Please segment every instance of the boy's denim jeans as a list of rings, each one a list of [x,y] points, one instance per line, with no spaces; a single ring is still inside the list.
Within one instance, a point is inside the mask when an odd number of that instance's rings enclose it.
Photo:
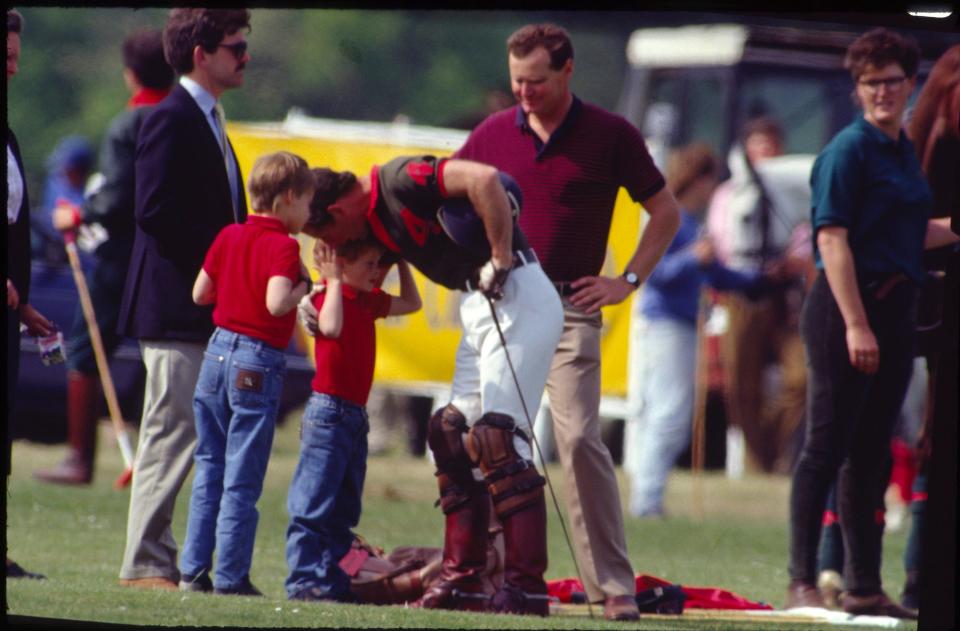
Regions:
[[[285,584],[289,598],[308,588],[317,588],[322,595],[334,600],[350,599],[350,580],[339,566],[339,561],[349,549],[353,538],[351,530],[359,522],[362,493],[366,471],[368,422],[365,408],[337,397],[314,392],[307,404],[302,422],[300,458],[292,479],[287,505],[290,518],[286,543],[286,558],[290,573]]]
[[[254,338],[217,328],[211,337],[205,352],[194,396],[194,411],[197,434],[197,448],[194,456],[195,470],[185,541],[181,558],[181,573],[193,577],[211,570],[214,548],[218,558],[214,586],[219,589],[241,588],[248,580],[258,519],[256,503],[260,497],[273,439],[283,381],[286,369],[283,351]]]

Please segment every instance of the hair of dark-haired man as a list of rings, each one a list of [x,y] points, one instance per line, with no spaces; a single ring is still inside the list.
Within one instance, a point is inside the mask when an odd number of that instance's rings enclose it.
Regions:
[[[568,60],[574,58],[574,52],[572,42],[566,30],[559,26],[551,23],[525,25],[513,33],[507,40],[507,48],[508,54],[521,59],[533,52],[537,47],[542,47],[548,52],[550,59],[550,68],[554,70],[560,70]]]
[[[164,57],[162,33],[156,30],[139,30],[129,35],[124,41],[122,47],[124,65],[132,71],[140,83],[145,87],[153,89],[162,90],[170,87],[174,80],[174,72]]]
[[[339,197],[351,189],[357,181],[356,176],[349,171],[339,172],[326,168],[312,168],[311,171],[314,176],[316,187],[314,195],[310,205],[310,217],[307,225],[314,228],[319,228],[327,224],[332,218],[327,209],[330,205],[334,204]]]
[[[850,71],[852,77],[856,82],[869,65],[879,69],[892,63],[898,63],[908,78],[914,77],[917,73],[921,51],[915,40],[911,37],[906,37],[894,31],[880,27],[870,30],[859,37],[849,46],[844,61],[844,67]]]
[[[16,9],[9,9],[7,12],[7,33],[21,33],[24,25],[24,20],[21,14]]]
[[[163,43],[166,59],[177,73],[188,74],[193,71],[193,51],[198,45],[209,54],[213,54],[224,38],[242,29],[250,30],[250,12],[246,9],[175,8],[171,10],[163,34]]]

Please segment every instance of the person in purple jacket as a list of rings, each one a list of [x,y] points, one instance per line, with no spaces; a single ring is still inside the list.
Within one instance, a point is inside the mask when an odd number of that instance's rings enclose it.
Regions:
[[[667,185],[682,208],[680,230],[649,277],[637,303],[639,314],[635,335],[631,336],[631,351],[639,354],[639,371],[630,381],[638,386],[634,396],[630,396],[631,409],[625,442],[630,488],[629,512],[636,517],[658,517],[663,515],[663,494],[670,468],[689,443],[693,408],[697,337],[696,324],[700,291],[704,284],[723,290],[751,291],[759,289],[765,278],[760,272],[738,272],[724,266],[717,260],[710,238],[702,236],[702,220],[710,198],[719,181],[720,163],[709,145],[694,143],[678,149],[670,157],[666,171]]]

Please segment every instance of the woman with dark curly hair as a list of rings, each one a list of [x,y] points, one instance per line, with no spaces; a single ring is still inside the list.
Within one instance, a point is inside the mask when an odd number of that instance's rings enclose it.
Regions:
[[[916,43],[882,27],[866,33],[850,45],[845,61],[855,83],[855,96],[864,114],[838,133],[818,157],[811,172],[813,242],[816,265],[819,271],[801,313],[801,331],[808,357],[807,426],[804,445],[793,479],[790,501],[791,536],[787,608],[825,606],[815,585],[817,548],[827,491],[836,478],[839,515],[845,547],[843,610],[851,613],[916,619],[916,612],[897,605],[883,592],[880,575],[883,524],[882,505],[883,484],[877,482],[887,474],[891,432],[906,391],[913,365],[915,292],[926,275],[921,261],[933,199],[912,146],[902,127],[908,98],[915,87],[920,51]]]

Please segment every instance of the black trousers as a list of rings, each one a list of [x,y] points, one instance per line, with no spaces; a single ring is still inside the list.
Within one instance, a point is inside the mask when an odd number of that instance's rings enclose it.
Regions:
[[[11,475],[12,443],[12,416],[14,412],[15,395],[19,372],[20,346],[19,318],[20,312],[6,307],[6,369],[7,373],[6,382],[7,391],[6,398],[6,446],[4,467],[6,476]]]
[[[794,473],[790,499],[790,557],[789,572],[791,579],[815,584],[817,553],[823,512],[830,484],[836,479],[837,506],[846,550],[844,578],[847,589],[863,595],[881,590],[880,568],[883,520],[876,507],[883,507],[883,492],[878,480],[889,468],[891,434],[905,395],[913,365],[915,318],[915,286],[908,281],[901,282],[880,300],[867,285],[861,285],[861,298],[880,350],[878,372],[870,376],[857,370],[850,364],[846,341],[846,326],[823,272],[815,281],[802,310],[800,327],[807,354],[807,425],[804,444]]]

